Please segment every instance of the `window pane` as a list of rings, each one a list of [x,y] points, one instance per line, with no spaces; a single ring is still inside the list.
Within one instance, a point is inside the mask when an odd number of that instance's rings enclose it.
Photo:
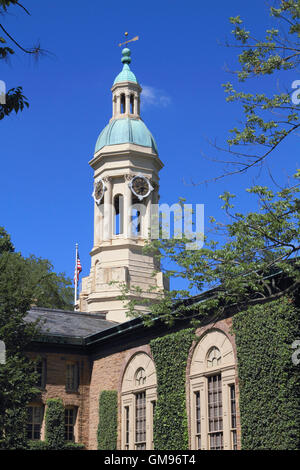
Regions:
[[[232,448],[233,450],[237,450],[237,434],[236,430],[233,430],[232,433]]]
[[[209,434],[210,432],[209,441],[209,446],[211,450],[223,450],[223,419],[222,396],[222,385],[221,374],[217,374],[219,375],[212,376],[208,378],[208,404],[209,426]]]
[[[200,399],[200,392],[196,392],[195,395],[195,404],[196,410],[195,408],[196,426],[196,449],[199,450],[201,449],[201,418]]]
[[[146,450],[146,395],[145,391],[140,393],[136,394],[136,430],[135,434],[136,446],[135,446],[137,450]]]
[[[37,382],[37,387],[42,388],[44,388],[46,384],[46,359],[43,359],[36,362],[35,367],[35,371],[38,375]]]
[[[65,411],[65,440],[68,441],[74,441],[74,430],[75,420],[76,410],[73,408],[66,408]]]
[[[28,407],[27,410],[27,438],[30,440],[40,440],[41,429],[42,421],[42,414],[43,416],[42,409],[43,411],[42,406],[35,406],[31,407]]]
[[[78,389],[78,366],[75,362],[75,364],[67,364],[66,369],[66,390],[76,392]]]
[[[235,390],[235,386],[231,384],[230,389],[231,408],[231,426],[234,430],[236,427],[236,401]]]
[[[129,448],[129,407],[125,407],[125,449],[128,450]]]
[[[232,430],[231,432],[232,448],[233,450],[237,450],[237,434],[236,429],[237,425],[236,418],[236,402],[235,385],[231,384],[233,385],[230,385],[230,392],[231,412],[231,426]]]
[[[151,441],[152,445],[151,448],[154,449],[154,437],[153,433],[154,427],[154,421],[156,406],[156,401],[152,401],[151,404],[152,402],[152,416],[151,433]]]

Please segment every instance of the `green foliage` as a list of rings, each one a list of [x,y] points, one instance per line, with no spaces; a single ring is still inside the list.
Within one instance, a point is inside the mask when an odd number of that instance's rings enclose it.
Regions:
[[[82,450],[86,447],[81,443],[69,442],[65,441],[65,411],[62,400],[57,398],[58,399],[47,399],[47,406],[45,418],[45,441],[29,441],[28,446],[30,450]]]
[[[33,441],[29,441],[28,446],[29,450],[39,451],[52,450],[49,446],[45,441],[41,441],[31,440]],[[72,442],[65,442],[62,448],[58,449],[61,450],[67,451],[72,450],[84,450],[85,448],[84,444]]]
[[[108,391],[101,391],[99,399],[99,420],[97,436],[98,442],[98,450],[117,450],[117,426],[118,404],[118,396],[117,391],[113,390]]]
[[[16,114],[20,111],[23,111],[24,107],[30,107],[26,97],[24,96],[22,91],[22,87],[11,88],[6,94],[5,104],[0,104],[0,120],[9,115],[14,110]],[[0,55],[3,54],[3,48],[0,48]]]
[[[47,399],[47,407],[45,420],[46,428],[45,438],[48,448],[52,450],[62,450],[65,444],[64,431],[65,431],[64,424],[64,407],[61,399]]]
[[[53,270],[53,266],[49,260],[35,257],[36,256],[32,255],[25,260],[28,267],[28,278],[32,286],[33,303],[37,306],[67,310],[73,310],[73,297],[74,299],[72,284],[71,280],[66,277],[64,273],[55,273]]]
[[[49,261],[36,258],[32,256],[28,258],[23,258],[20,253],[14,252],[14,247],[7,232],[1,226],[0,231],[0,340],[4,341],[6,349],[6,363],[0,366],[0,448],[11,449],[27,448],[27,441],[25,433],[26,413],[26,405],[41,392],[36,388],[37,375],[34,371],[34,363],[26,357],[25,352],[30,344],[36,337],[39,331],[39,322],[29,324],[25,320],[28,311],[33,303],[39,306],[58,308],[70,308],[72,304],[72,296],[73,290],[69,287],[70,281],[65,279],[63,274],[58,275],[52,272],[52,267]]]
[[[2,9],[3,11],[7,11],[8,7],[12,4],[17,4],[19,0],[0,0],[0,10]]]
[[[27,417],[26,406],[37,394],[38,390],[35,386],[37,377],[34,371],[34,365],[23,352],[35,336],[38,328],[38,324],[27,324],[24,320],[32,300],[32,291],[24,280],[27,275],[26,264],[20,254],[13,252],[13,247],[6,232],[2,229],[0,235],[0,340],[5,341],[6,351],[6,363],[0,366],[0,448],[11,449],[21,449],[26,447],[25,425]]]
[[[232,137],[228,139],[231,165],[227,174],[240,173],[260,163],[271,154],[276,147],[291,134],[295,134],[300,125],[299,116],[300,107],[299,103],[293,101],[287,89],[292,91],[290,82],[286,83],[282,92],[276,92],[277,80],[273,80],[274,90],[269,93],[262,92],[254,93],[248,90],[244,91],[236,90],[232,83],[223,84],[226,93],[228,102],[239,102],[243,109],[245,121],[240,128],[236,127],[231,130]],[[300,0],[274,0],[273,6],[269,8],[271,20],[274,27],[266,29],[264,38],[259,38],[259,34],[255,31],[250,31],[245,28],[244,23],[240,16],[230,18],[230,22],[235,28],[231,31],[236,41],[228,46],[237,47],[239,52],[238,56],[239,68],[235,72],[239,82],[244,82],[250,78],[259,78],[273,74],[282,80],[282,72],[293,70],[297,71],[300,63]],[[245,145],[257,145],[258,152],[249,153],[245,152]],[[263,1],[261,15],[265,6]],[[230,150],[233,145],[235,150]],[[261,79],[257,85],[260,86]]]
[[[157,377],[157,392],[158,398],[155,410],[154,423],[154,448],[161,451],[166,450],[188,450],[188,427],[186,411],[186,369],[188,353],[194,338],[194,334],[192,329],[187,329],[155,339],[150,342],[151,350],[156,367]]]
[[[22,51],[23,53],[35,56],[37,58],[43,51],[41,49],[39,44],[31,48],[27,49],[17,42],[11,34],[4,28],[3,24],[0,23],[0,30],[4,35],[6,37],[0,36],[0,60],[8,61],[8,60],[15,52],[14,47]],[[27,107],[28,109],[29,105],[26,97],[23,94],[22,86],[18,86],[9,90],[6,94],[5,98],[5,103],[0,102],[0,120],[9,115],[14,111],[17,113]],[[8,13],[8,9],[15,6],[23,10],[26,14],[30,15],[29,11],[17,0],[0,0],[0,18],[4,17]],[[12,46],[7,45],[7,39]]]
[[[11,241],[11,239],[10,235],[6,232],[4,228],[0,226],[0,255],[5,252],[12,252],[14,251],[14,247]]]
[[[49,447],[45,441],[32,440],[28,442],[28,449],[31,450],[38,451],[42,451],[49,450]]]
[[[300,282],[299,235],[300,204],[298,183],[293,187],[283,189],[275,193],[266,187],[256,186],[247,191],[257,200],[256,209],[246,214],[233,210],[232,195],[226,192],[221,197],[225,223],[220,223],[212,219],[208,230],[210,238],[206,238],[204,247],[194,250],[187,249],[186,244],[192,241],[185,236],[181,239],[170,238],[151,241],[145,249],[145,253],[154,253],[161,268],[165,270],[165,276],[183,280],[187,286],[186,291],[174,289],[168,292],[159,301],[146,304],[151,313],[144,316],[145,324],[159,316],[169,325],[177,318],[185,318],[187,313],[196,318],[192,324],[196,327],[200,319],[215,312],[215,316],[222,316],[232,304],[239,310],[243,310],[249,305],[277,298],[298,288]],[[189,298],[204,289],[211,291],[205,302],[190,301]],[[276,282],[270,275],[278,272]],[[128,310],[133,307],[129,296]],[[283,278],[289,278],[289,283],[283,284]],[[181,301],[185,296],[186,302]]]
[[[84,444],[80,443],[70,442],[65,442],[63,451],[64,450],[84,450],[85,448]]]
[[[291,346],[295,339],[299,338],[299,308],[295,308],[290,298],[284,298],[268,304],[254,306],[234,316],[233,321],[233,328],[236,338],[240,395],[239,399],[241,416],[242,440],[242,449],[249,450],[269,449],[276,450],[295,450],[300,448],[300,379],[298,367],[292,364],[292,350]]]
[[[9,235],[2,226],[0,229],[0,257],[3,253],[2,262],[3,286],[0,279],[0,294],[5,297],[7,303],[11,298],[11,296],[15,297],[22,294],[26,300],[26,305],[31,304],[43,307],[62,309],[73,309],[73,290],[71,280],[65,277],[64,273],[57,274],[53,271],[53,267],[49,260],[38,258],[32,255],[27,258],[23,258],[20,253],[14,253],[14,248]],[[5,289],[6,276],[10,276],[11,288],[8,288],[10,294],[5,296],[6,287]],[[17,275],[18,284],[13,282],[13,275]],[[14,284],[19,285],[19,289],[15,288]],[[14,271],[20,271],[19,275]],[[3,301],[3,296],[0,300]]]

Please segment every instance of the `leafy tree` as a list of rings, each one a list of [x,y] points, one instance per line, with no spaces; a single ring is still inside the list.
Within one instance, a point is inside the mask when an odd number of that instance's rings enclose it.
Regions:
[[[28,109],[29,105],[26,97],[23,94],[22,86],[18,86],[7,91],[5,95],[5,99],[1,99],[0,100],[0,120],[9,115],[13,111],[17,113],[27,107]],[[7,61],[15,52],[11,45],[7,45],[7,40],[15,47],[24,53],[38,57],[43,51],[41,49],[39,44],[29,49],[24,48],[20,43],[16,41],[12,35],[7,30],[0,22],[0,28],[4,34],[4,36],[0,36],[0,59]],[[21,8],[26,14],[30,15],[29,11],[17,0],[0,0],[0,17],[5,17],[9,8],[15,6]],[[0,89],[0,98],[1,98],[1,91]]]
[[[246,214],[235,211],[232,202],[233,196],[227,192],[220,196],[228,222],[220,223],[211,217],[210,224],[209,237],[205,237],[205,247],[193,250],[187,249],[187,243],[192,243],[188,233],[180,239],[175,238],[154,240],[146,246],[145,251],[154,254],[159,264],[173,267],[165,270],[166,277],[181,278],[188,288],[168,291],[155,303],[145,300],[145,304],[151,310],[151,314],[146,314],[144,318],[147,323],[162,313],[166,322],[171,324],[176,318],[183,318],[192,312],[196,315],[206,315],[214,311],[219,316],[231,306],[239,310],[264,301],[279,298],[298,289],[300,281],[300,261],[298,257],[300,249],[299,230],[300,208],[298,173],[295,186],[281,190],[275,193],[266,187],[256,186],[246,190],[259,200],[257,210]],[[188,302],[191,296],[204,290],[212,290],[205,302]],[[136,301],[129,300],[128,309],[130,315],[141,315],[135,308]],[[123,300],[130,298],[131,292],[123,285]],[[277,273],[277,283],[270,275]],[[141,294],[141,290],[137,287],[136,291]],[[183,303],[182,298],[187,298]]]
[[[0,227],[0,255],[5,252],[12,252],[14,251],[14,247],[11,241],[11,237],[10,236],[5,230],[3,227]]]
[[[15,449],[26,447],[26,438],[24,425],[26,417],[26,405],[33,397],[36,392],[35,387],[36,379],[32,362],[28,360],[24,354],[24,350],[35,334],[37,325],[25,323],[24,318],[32,302],[32,293],[28,284],[23,282],[28,273],[27,266],[20,254],[7,251],[0,254],[0,339],[5,342],[6,350],[6,363],[0,366],[0,448]]]
[[[23,276],[22,283],[23,288],[29,289],[30,295],[30,304],[41,307],[63,309],[73,309],[73,290],[70,279],[66,278],[64,273],[57,274],[53,270],[53,266],[49,260],[35,257],[33,254],[27,258],[23,258],[20,253],[15,253],[14,248],[9,235],[2,226],[0,229],[0,255],[7,253],[13,255],[8,258],[10,263],[14,263],[18,259],[23,265],[23,273],[27,273]]]
[[[64,273],[58,273],[53,272],[53,267],[49,260],[36,257],[32,254],[26,261],[31,286],[32,284],[33,300],[34,305],[41,307],[54,308],[66,310],[73,310],[73,297],[74,299],[73,289],[71,286],[71,280],[65,277]]]
[[[39,332],[39,322],[27,323],[25,317],[32,304],[61,308],[71,307],[72,290],[69,286],[70,281],[66,279],[62,273],[58,275],[52,272],[52,267],[49,261],[36,258],[32,256],[26,259],[19,253],[15,252],[9,236],[1,226],[0,231],[0,340],[5,341],[6,351],[6,363],[0,366],[0,448],[13,449],[25,448],[26,444],[25,426],[26,414],[26,405],[39,392],[35,386],[37,377],[34,371],[34,363],[27,358],[25,352],[29,344]]]
[[[235,127],[230,131],[231,136],[227,141],[229,148],[216,147],[220,150],[231,153],[227,172],[213,179],[216,180],[225,176],[244,172],[262,163],[291,135],[295,135],[300,125],[299,117],[300,105],[300,83],[295,75],[293,90],[291,82],[287,83],[285,89],[280,92],[275,92],[276,82],[272,93],[254,93],[250,91],[239,91],[235,85],[230,82],[223,85],[226,93],[228,102],[237,102],[242,105],[245,119],[241,127]],[[275,27],[266,30],[264,38],[257,38],[255,34],[247,30],[240,16],[229,18],[234,27],[232,31],[235,42],[226,45],[236,47],[239,51],[238,59],[240,68],[234,72],[239,82],[243,82],[254,78],[258,80],[266,76],[273,75],[276,79],[282,76],[282,72],[292,71],[299,72],[300,56],[300,0],[275,0],[270,8],[270,15]],[[260,80],[264,88],[265,82]]]
[[[230,305],[240,309],[258,302],[280,297],[288,292],[292,292],[299,287],[299,218],[300,203],[298,195],[300,174],[298,170],[295,186],[284,188],[275,193],[266,187],[256,186],[246,191],[258,199],[258,210],[245,214],[233,211],[232,200],[235,196],[227,192],[220,196],[227,219],[229,223],[219,223],[211,217],[209,235],[205,240],[205,247],[198,250],[186,250],[187,243],[191,242],[189,237],[153,240],[145,250],[154,253],[160,263],[167,261],[175,269],[167,269],[164,275],[185,280],[188,288],[159,293],[158,303],[145,301],[154,316],[167,312],[165,318],[169,323],[174,320],[174,302],[176,302],[176,316],[183,316],[191,308],[205,314],[214,310],[219,314]],[[300,125],[299,117],[300,105],[300,82],[291,97],[289,92],[268,94],[236,90],[231,82],[224,85],[228,102],[239,102],[243,107],[245,121],[241,128],[234,128],[228,141],[229,149],[222,149],[231,153],[230,171],[213,179],[244,172],[250,168],[260,164],[289,136],[296,133]],[[266,30],[266,38],[260,39],[246,29],[240,16],[230,18],[236,43],[227,45],[239,48],[239,68],[235,73],[238,80],[244,82],[252,78],[259,78],[299,70],[300,58],[300,0],[274,0],[270,9],[271,20],[279,27]],[[214,288],[209,299],[190,308],[188,302],[179,302],[183,298],[189,298],[191,294]],[[275,272],[280,272],[290,280],[286,286],[275,284],[267,276]],[[135,309],[136,301],[128,302],[129,315],[140,315]],[[128,286],[122,286],[124,300],[130,297]],[[246,150],[250,147],[256,149],[252,154]],[[142,294],[141,289],[137,287],[135,293]],[[150,314],[145,321],[152,321]]]

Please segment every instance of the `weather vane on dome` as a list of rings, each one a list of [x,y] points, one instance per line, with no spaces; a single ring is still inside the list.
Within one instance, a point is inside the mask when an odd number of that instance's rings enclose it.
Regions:
[[[139,40],[139,36],[137,36],[132,39],[126,41],[122,43],[119,43],[118,46],[120,47],[129,43],[130,42],[136,41]],[[127,39],[128,33],[128,32],[125,32],[125,36]]]

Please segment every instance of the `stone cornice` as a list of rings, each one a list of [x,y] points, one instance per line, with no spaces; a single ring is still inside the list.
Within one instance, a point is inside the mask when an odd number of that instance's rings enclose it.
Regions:
[[[94,154],[94,157],[89,161],[89,165],[94,168],[98,162],[102,159],[106,157],[115,157],[118,159],[123,156],[136,156],[149,157],[153,159],[157,162],[160,169],[164,166],[158,155],[149,147],[145,147],[130,143],[124,144],[119,144],[107,146],[104,147]]]

